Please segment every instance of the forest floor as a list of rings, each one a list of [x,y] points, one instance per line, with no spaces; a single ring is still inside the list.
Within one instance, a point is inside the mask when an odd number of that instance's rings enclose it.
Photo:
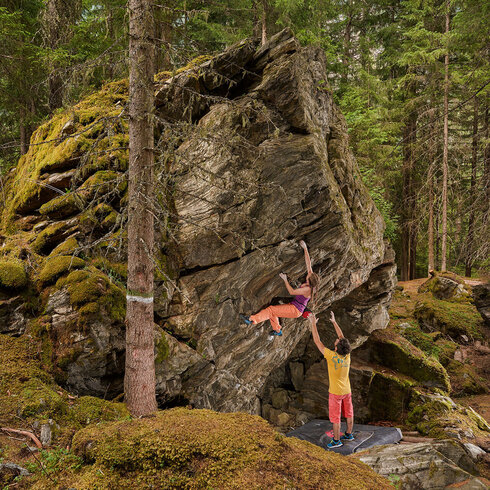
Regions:
[[[398,285],[403,287],[404,296],[394,295],[390,310],[390,326],[400,322],[399,317],[405,315],[409,317],[418,298],[418,289],[428,278],[420,278],[409,281],[399,281]],[[480,374],[484,376],[490,372],[490,335],[488,335],[483,343],[477,341],[473,344],[463,345],[459,348],[462,357],[462,361],[470,365]],[[464,396],[454,397],[454,401],[464,406],[470,406],[490,424],[490,393]],[[463,277],[467,285],[474,286],[485,282],[479,279]],[[488,376],[486,380],[490,383]]]

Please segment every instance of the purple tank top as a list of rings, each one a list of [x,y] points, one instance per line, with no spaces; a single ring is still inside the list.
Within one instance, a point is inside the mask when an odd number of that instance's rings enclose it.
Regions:
[[[305,296],[301,295],[297,295],[290,304],[291,304],[297,308],[300,312],[301,313],[303,313],[306,308],[308,302],[310,298],[306,298]]]

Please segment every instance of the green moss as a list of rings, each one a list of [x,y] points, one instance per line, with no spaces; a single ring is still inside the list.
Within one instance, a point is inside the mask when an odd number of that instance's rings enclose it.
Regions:
[[[107,275],[111,279],[124,285],[127,280],[127,263],[119,263],[111,261],[103,257],[97,257],[92,260],[92,264]]]
[[[50,257],[61,255],[71,255],[78,249],[79,245],[77,239],[74,237],[70,237],[59,245],[53,249],[54,250],[50,253]]]
[[[435,299],[430,294],[426,293],[420,296],[415,306],[414,315],[421,325],[427,329],[440,331],[452,337],[457,337],[460,335],[466,335],[473,339],[477,339],[484,340],[483,329],[483,321],[481,316],[473,305],[467,304],[463,304]]]
[[[327,480],[332,487],[367,489],[375,486],[380,489],[391,488],[388,482],[359,461],[347,459],[337,454],[325,451],[307,442],[292,438],[279,437],[267,423],[259,417],[242,413],[220,414],[206,410],[188,410],[179,408],[156,413],[152,417],[99,424],[76,432],[73,441],[73,451],[85,462],[79,472],[68,473],[62,483],[64,487],[91,488],[152,488],[245,488],[249,489],[272,488],[322,488]]]
[[[436,345],[432,336],[422,331],[417,327],[407,327],[401,334],[402,336],[426,354],[426,355],[431,356],[438,358],[439,352],[439,347]]]
[[[41,206],[39,210],[40,214],[43,215],[55,218],[64,218],[70,216],[79,212],[83,209],[84,203],[83,199],[75,193],[69,193],[51,200]]]
[[[370,382],[367,403],[370,413],[371,420],[375,421],[380,420],[394,420],[392,421],[404,420],[406,414],[410,403],[413,383],[405,379],[405,380],[397,376],[386,373],[375,372],[372,377]]]
[[[69,256],[57,256],[59,257],[54,257],[47,260],[45,265],[39,275],[39,282],[43,284],[51,283],[69,270],[85,267],[85,261],[77,257]]]
[[[33,251],[39,254],[46,252],[49,247],[54,243],[59,243],[59,237],[62,233],[68,229],[70,225],[66,222],[58,222],[50,225],[43,230],[39,233],[34,241],[31,245]]]
[[[162,330],[160,338],[158,340],[155,345],[157,354],[155,359],[155,363],[158,364],[162,363],[164,360],[168,358],[169,354],[169,346],[167,341],[165,332],[163,331]]]
[[[90,424],[117,420],[129,417],[129,413],[124,403],[116,403],[90,396],[84,396],[76,399],[70,408],[69,419],[77,424],[78,426],[83,427]]]
[[[70,297],[70,303],[74,306],[79,308],[82,315],[81,321],[85,321],[92,314],[100,313],[101,309],[113,320],[119,322],[124,321],[126,310],[126,300],[124,291],[114,284],[110,282],[107,276],[99,271],[93,266],[89,270],[79,271],[75,271],[71,273],[65,278],[58,281],[56,285],[58,288],[67,287]]]
[[[0,287],[8,289],[17,290],[23,288],[27,285],[28,279],[24,266],[24,264],[21,260],[10,258],[0,258]]]
[[[20,395],[24,401],[21,413],[22,417],[37,416],[42,416],[46,418],[60,417],[66,414],[67,410],[67,404],[59,394],[54,390],[52,385],[48,385],[36,378],[32,378],[24,383]]]
[[[477,413],[476,417],[469,413],[468,409],[456,404],[449,398],[441,395],[418,392],[414,390],[407,420],[408,425],[417,430],[422,434],[437,438],[447,438],[449,434],[443,429],[454,427],[462,429],[470,429],[476,437],[488,437],[489,427]]]
[[[86,201],[99,197],[112,191],[115,191],[120,194],[126,189],[127,183],[122,174],[111,170],[100,170],[88,178],[79,188],[80,194]]]
[[[374,361],[392,369],[399,373],[404,374],[418,381],[425,386],[433,386],[441,388],[448,392],[450,389],[449,377],[443,366],[433,357],[429,356],[402,337],[389,329],[376,331],[369,340],[371,355]]]

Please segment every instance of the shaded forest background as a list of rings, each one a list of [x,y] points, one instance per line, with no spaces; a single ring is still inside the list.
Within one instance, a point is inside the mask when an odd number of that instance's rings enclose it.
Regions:
[[[490,3],[480,0],[215,0],[208,1],[172,0],[162,2],[155,0],[153,10],[156,71],[174,71],[196,57],[221,51],[227,46],[252,35],[266,39],[288,25],[304,45],[314,44],[323,47],[327,58],[329,79],[317,82],[331,89],[347,120],[351,141],[363,178],[387,223],[386,235],[395,246],[401,281],[426,276],[429,269],[447,269],[468,275],[487,275],[490,266],[490,174],[489,106],[490,70]],[[32,131],[54,113],[68,107],[106,82],[128,76],[128,29],[127,6],[125,0],[0,0],[0,173],[5,174],[27,150]]]

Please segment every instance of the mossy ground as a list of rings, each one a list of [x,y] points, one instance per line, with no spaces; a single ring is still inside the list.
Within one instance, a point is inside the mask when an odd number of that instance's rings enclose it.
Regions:
[[[57,485],[81,489],[138,488],[179,488],[198,489],[210,488],[233,489],[294,488],[315,489],[327,486],[334,488],[391,488],[388,482],[361,463],[324,450],[307,442],[285,437],[277,433],[260,417],[241,413],[229,414],[220,414],[207,410],[192,410],[178,408],[157,412],[154,416],[143,419],[122,421],[91,426],[78,432],[73,439],[73,452],[84,461],[79,469],[70,469],[57,476]],[[46,478],[40,477],[31,488],[42,488],[49,483]]]

